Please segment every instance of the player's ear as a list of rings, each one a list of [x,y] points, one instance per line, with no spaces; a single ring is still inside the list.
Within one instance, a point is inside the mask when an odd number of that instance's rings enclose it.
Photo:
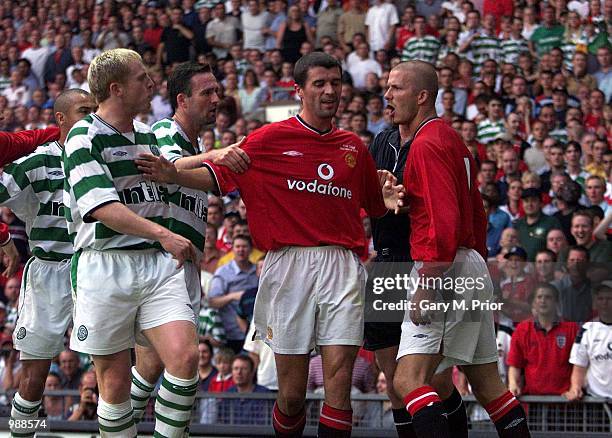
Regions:
[[[59,126],[63,123],[64,119],[64,115],[63,113],[58,111],[58,112],[55,113],[54,116],[58,126]]]

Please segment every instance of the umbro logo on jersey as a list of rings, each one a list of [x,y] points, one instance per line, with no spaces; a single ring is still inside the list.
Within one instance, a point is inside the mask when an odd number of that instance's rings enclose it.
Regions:
[[[504,430],[506,430],[514,427],[521,423],[521,422],[525,420],[525,418],[518,418],[514,420],[505,427]]]
[[[124,151],[116,151],[111,154],[114,156],[118,156],[122,157],[128,155],[128,153]]]
[[[48,172],[49,175],[54,176],[64,176],[63,172],[61,170],[58,170],[54,171]]]
[[[283,152],[283,155],[291,156],[292,157],[296,157],[303,156],[304,154],[298,151],[292,150],[291,151],[287,151]]]
[[[429,336],[425,334],[417,334],[412,336],[415,338],[419,338],[420,339],[426,338]]]

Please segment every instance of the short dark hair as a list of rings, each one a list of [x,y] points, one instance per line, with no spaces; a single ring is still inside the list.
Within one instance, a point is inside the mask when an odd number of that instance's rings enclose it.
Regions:
[[[573,245],[568,248],[568,253],[567,251],[568,256],[571,251],[575,251],[582,252],[586,255],[587,261],[589,260],[589,252],[587,248],[581,245]]]
[[[317,67],[321,67],[329,69],[337,68],[342,75],[342,67],[337,59],[323,52],[313,52],[301,57],[296,63],[294,69],[294,80],[299,87],[305,87],[308,75],[308,71],[312,68]]]
[[[253,360],[249,355],[240,353],[242,354],[235,355],[232,361],[232,366],[235,361],[240,360],[249,363],[252,372],[253,371],[255,370],[255,364]]]
[[[249,236],[242,234],[235,236],[232,239],[233,243],[234,242],[237,240],[242,240],[246,241],[249,245],[251,247],[253,247],[252,240]]]
[[[536,256],[540,254],[547,254],[552,258],[553,262],[556,262],[557,260],[557,256],[553,251],[546,248],[537,251]]]
[[[190,97],[192,92],[191,85],[191,79],[198,74],[209,73],[213,73],[209,64],[201,64],[193,62],[187,62],[176,65],[168,80],[168,91],[170,103],[174,112],[177,108],[177,96],[182,93]]]
[[[530,301],[531,301],[532,303],[536,296],[536,292],[540,289],[544,289],[548,290],[552,292],[556,302],[560,301],[559,300],[559,290],[553,284],[544,282],[541,282],[536,285]]]

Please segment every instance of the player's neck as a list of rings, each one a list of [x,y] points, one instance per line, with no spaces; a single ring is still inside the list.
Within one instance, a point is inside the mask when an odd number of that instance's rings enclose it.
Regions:
[[[98,110],[94,113],[121,133],[133,131],[133,121],[136,114],[126,111],[123,105],[118,105],[107,100],[99,105]]]
[[[432,109],[428,110],[420,111],[414,119],[410,123],[403,125],[399,125],[400,132],[400,136],[403,144],[407,141],[412,140],[417,132],[417,131],[422,124],[429,119],[437,117],[436,111]]]
[[[321,118],[317,117],[310,113],[304,110],[299,113],[299,117],[307,124],[311,127],[321,132],[325,132],[331,130],[332,126],[332,122],[333,118]]]
[[[189,141],[194,145],[197,145],[197,139],[199,130],[198,127],[191,123],[189,118],[184,114],[180,111],[177,111],[173,117],[174,119],[179,125],[188,137]]]

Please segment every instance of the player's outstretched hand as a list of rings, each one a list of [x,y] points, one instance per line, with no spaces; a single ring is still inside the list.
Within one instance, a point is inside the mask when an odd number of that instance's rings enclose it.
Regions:
[[[14,275],[17,270],[18,270],[20,261],[20,255],[12,239],[4,246],[0,249],[7,255],[8,260],[6,268],[2,274],[8,278]]]
[[[159,240],[160,243],[165,250],[171,254],[177,261],[177,269],[180,269],[183,265],[185,261],[190,260],[196,263],[198,263],[196,251],[192,243],[187,239],[179,235],[173,233],[169,233]]]
[[[226,166],[235,173],[244,173],[250,167],[250,159],[246,152],[240,148],[246,142],[246,135],[240,141],[227,147],[220,149],[210,151],[207,153],[214,164]]]
[[[382,192],[385,204],[388,209],[393,210],[395,214],[399,214],[401,209],[404,205],[405,188],[401,184],[396,186],[397,180],[390,172],[384,171],[387,174],[384,174],[385,180],[382,186]],[[383,176],[379,173],[379,179]]]
[[[397,183],[397,179],[392,173],[387,170],[377,170],[377,174],[379,179],[379,181],[381,188],[385,186],[384,185],[388,180],[391,181],[392,185],[396,185]]]
[[[163,157],[159,157],[152,154],[140,154],[139,159],[135,160],[138,169],[148,178],[155,181],[165,183],[175,183],[177,176],[177,170],[174,164]]]

